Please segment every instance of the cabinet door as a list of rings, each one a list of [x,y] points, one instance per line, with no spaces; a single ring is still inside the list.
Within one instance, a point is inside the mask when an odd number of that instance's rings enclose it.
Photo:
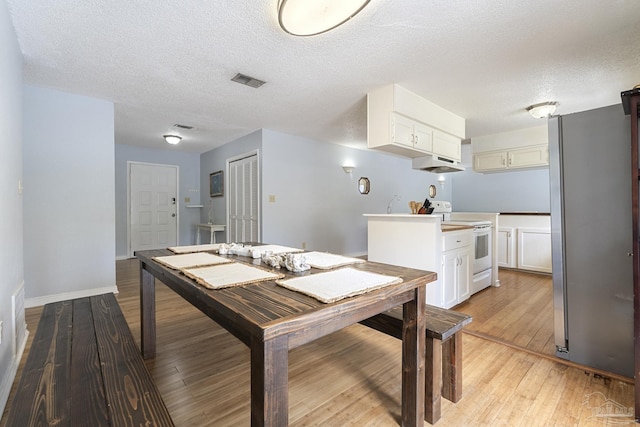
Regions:
[[[427,126],[423,125],[419,123],[415,123],[413,128],[414,138],[414,148],[423,151],[428,152],[432,152],[433,148],[432,137],[433,133],[433,129]]]
[[[474,160],[473,167],[474,171],[482,172],[485,171],[493,171],[502,170],[506,169],[507,163],[507,151],[497,151],[495,152],[490,152],[474,154],[473,156]]]
[[[391,118],[392,122],[391,129],[391,139],[392,143],[398,144],[406,146],[413,148],[413,128],[414,122],[410,119],[400,115],[392,114]]]
[[[456,305],[470,298],[472,277],[472,263],[471,248],[469,247],[466,249],[459,252],[458,257],[459,261],[457,271],[457,298]]]
[[[515,247],[514,242],[515,239],[514,228],[510,227],[500,227],[497,234],[497,262],[499,267],[515,268],[516,266],[514,252]]]
[[[549,229],[522,228],[518,228],[518,255],[517,268],[527,270],[550,273],[552,272],[551,234]]]
[[[548,166],[549,163],[548,158],[548,145],[539,145],[537,146],[533,146],[520,149],[514,149],[509,151],[508,166],[510,168],[524,168],[531,167]]]
[[[433,132],[433,153],[453,160],[460,161],[461,159],[461,140],[451,135],[435,130]]]
[[[450,251],[443,253],[442,274],[442,282],[444,294],[444,307],[448,309],[457,304],[457,295],[458,293],[456,283],[456,271],[458,267],[459,260],[457,251]]]

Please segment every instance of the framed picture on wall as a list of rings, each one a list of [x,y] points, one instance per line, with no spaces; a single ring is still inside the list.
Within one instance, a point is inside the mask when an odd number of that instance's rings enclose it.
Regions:
[[[210,197],[216,197],[223,196],[223,171],[218,171],[210,174]]]

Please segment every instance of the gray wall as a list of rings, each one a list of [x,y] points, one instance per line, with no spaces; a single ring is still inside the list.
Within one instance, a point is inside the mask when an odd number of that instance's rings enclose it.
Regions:
[[[201,222],[206,223],[208,220],[208,211],[211,205],[213,215],[214,223],[219,224],[226,224],[226,206],[227,192],[226,188],[223,192],[223,196],[211,198],[209,195],[209,174],[221,170],[223,171],[224,185],[226,186],[227,182],[226,160],[241,155],[257,150],[262,149],[262,130],[258,130],[215,149],[202,154],[200,157],[200,170],[201,172],[200,181],[202,200],[204,206],[201,213]],[[205,237],[204,242],[209,242]]]
[[[537,170],[525,170],[513,172],[504,172],[485,174],[476,173],[472,170],[471,149],[471,144],[463,144],[463,161],[466,171],[451,174],[453,185],[452,203],[454,211],[473,212],[502,212],[533,211],[549,213],[550,209],[549,186],[549,172],[548,168]]]
[[[14,332],[12,326],[12,295],[22,284],[24,279],[23,258],[23,198],[18,193],[18,183],[22,177],[22,58],[7,8],[6,2],[0,0],[0,153],[0,197],[3,202],[0,225],[0,269],[2,276],[0,283],[0,320],[3,324],[0,348],[0,414],[4,409],[19,362],[13,353]]]
[[[115,269],[114,260],[115,248],[114,133],[114,107],[112,102],[24,85],[24,145],[23,149],[24,183],[24,253],[25,287],[28,306],[115,290]]]
[[[367,250],[367,237],[365,213],[385,213],[387,205],[394,195],[400,196],[400,200],[393,203],[393,213],[409,213],[408,201],[413,200],[425,201],[430,183],[438,187],[438,199],[449,200],[452,193],[448,182],[443,190],[437,182],[437,174],[411,170],[411,159],[397,157],[373,150],[359,150],[264,129],[201,155],[201,182],[203,194],[208,190],[208,173],[218,170],[224,170],[226,159],[260,148],[262,231],[262,241],[299,247],[305,242],[308,249],[320,250],[353,255],[364,254]],[[214,217],[217,221],[227,223],[225,197],[214,199]],[[357,190],[357,181],[363,175],[371,180],[371,192],[367,195],[360,195]],[[341,165],[348,161],[356,165],[352,174],[345,174]],[[268,202],[270,194],[275,196],[275,202]],[[203,220],[206,220],[206,209],[203,209]]]
[[[199,204],[203,195],[208,197],[208,193],[200,194],[200,156],[196,154],[179,152],[171,150],[142,148],[123,144],[115,144],[115,208],[116,214],[115,218],[116,230],[116,258],[121,259],[128,258],[127,223],[127,199],[128,195],[127,182],[128,171],[127,166],[127,161],[179,166],[179,190],[178,199],[179,203],[178,216],[179,223],[178,227],[179,245],[185,245],[195,244],[195,229],[194,224],[200,222],[201,208],[187,208],[186,204]],[[187,197],[191,199],[189,203],[184,202]],[[159,144],[167,144],[163,142],[159,140]]]

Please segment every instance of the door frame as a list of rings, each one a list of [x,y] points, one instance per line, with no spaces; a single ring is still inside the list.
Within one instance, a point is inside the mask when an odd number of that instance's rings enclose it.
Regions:
[[[131,174],[131,169],[132,165],[140,165],[175,168],[176,172],[176,245],[180,240],[179,232],[180,230],[180,193],[179,179],[180,177],[178,165],[172,165],[135,161],[127,161],[126,174],[127,198],[126,202],[127,210],[127,253],[129,258],[133,258],[134,256],[131,246],[131,184],[130,180]]]
[[[262,191],[261,168],[261,164],[260,149],[255,149],[226,159],[225,172],[228,179],[224,180],[226,198],[225,203],[226,214],[225,215],[227,227],[226,228],[226,241],[229,242],[230,230],[230,217],[229,219],[230,211],[230,183],[231,179],[230,168],[230,163],[244,159],[249,157],[256,156],[257,162],[257,176],[258,198],[257,212],[258,218],[257,222],[258,232],[258,238],[261,243],[262,239],[262,212],[261,208],[262,204]]]

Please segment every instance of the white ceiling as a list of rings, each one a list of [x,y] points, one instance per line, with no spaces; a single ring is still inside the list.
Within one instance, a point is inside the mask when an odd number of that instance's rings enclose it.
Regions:
[[[289,35],[279,28],[276,15],[277,0],[234,1],[152,0],[7,0],[24,60],[25,83],[114,101],[116,142],[156,148],[170,148],[161,138],[177,123],[196,127],[190,131],[178,131],[184,138],[181,144],[171,149],[202,153],[262,127],[305,137],[357,147],[366,147],[366,92],[394,82],[467,119],[467,138],[538,125],[525,111],[527,105],[550,100],[559,101],[558,115],[619,103],[620,92],[640,83],[640,0],[371,0],[368,6],[350,22],[326,34],[302,38]],[[257,90],[229,81],[238,71],[268,82]]]

